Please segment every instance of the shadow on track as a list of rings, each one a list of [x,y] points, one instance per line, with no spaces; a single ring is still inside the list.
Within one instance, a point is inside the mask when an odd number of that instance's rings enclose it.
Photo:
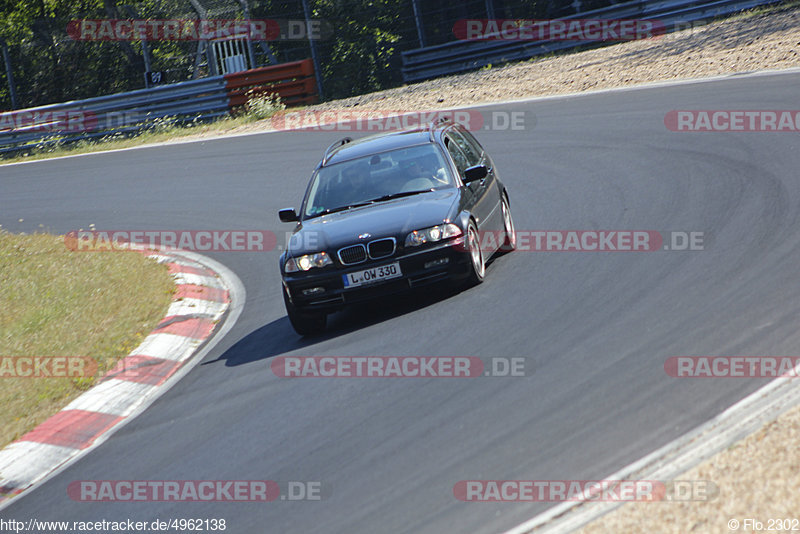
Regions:
[[[355,305],[328,317],[328,327],[322,335],[310,337],[302,337],[295,332],[285,315],[253,331],[237,342],[218,358],[201,364],[206,365],[224,361],[226,366],[237,366],[269,358],[300,349],[311,347],[322,342],[410,313],[458,295],[462,290],[450,288],[428,288],[410,293],[389,297],[366,303]]]

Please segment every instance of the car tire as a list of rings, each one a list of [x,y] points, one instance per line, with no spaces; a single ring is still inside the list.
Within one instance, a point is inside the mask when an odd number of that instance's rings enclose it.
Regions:
[[[480,236],[476,225],[474,221],[470,220],[467,231],[466,242],[467,240],[467,251],[469,258],[469,275],[467,281],[468,287],[482,283],[485,276],[485,261],[483,252],[480,246]]]
[[[501,253],[507,253],[516,249],[517,243],[517,238],[507,195],[504,193],[501,200],[501,213],[503,218],[504,234],[504,241],[500,248]]]
[[[284,302],[288,317],[292,326],[297,333],[303,336],[311,336],[321,334],[326,328],[327,317],[325,313],[307,313],[299,312],[291,302],[285,288],[282,290]]]

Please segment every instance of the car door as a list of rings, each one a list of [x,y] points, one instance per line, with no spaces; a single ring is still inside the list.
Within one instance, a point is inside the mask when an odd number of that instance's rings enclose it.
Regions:
[[[472,193],[474,200],[474,206],[473,210],[480,230],[487,231],[502,229],[502,218],[500,210],[498,185],[491,162],[480,145],[470,140],[455,128],[447,133],[451,143],[463,154],[463,163],[467,168],[481,164],[486,166],[488,170],[486,178],[467,184],[466,188]],[[459,170],[463,179],[463,171]]]
[[[449,135],[445,134],[444,139],[445,146],[453,162],[459,178],[463,181],[465,175],[465,171],[469,166],[467,158],[463,151],[453,139]],[[461,197],[462,199],[460,209],[465,209],[469,211],[478,219],[482,220],[483,215],[476,211],[477,200],[476,191],[477,188],[468,184],[463,184]]]

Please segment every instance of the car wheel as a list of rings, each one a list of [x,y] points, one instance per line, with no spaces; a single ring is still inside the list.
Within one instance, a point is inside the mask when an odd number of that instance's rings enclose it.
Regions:
[[[282,290],[284,302],[288,317],[292,326],[298,334],[305,336],[320,334],[325,330],[327,318],[326,313],[307,313],[299,312],[289,299],[286,288]]]
[[[483,253],[480,244],[480,239],[477,228],[474,221],[470,221],[467,233],[467,243],[470,262],[470,268],[468,280],[468,285],[471,286],[483,282],[485,274],[485,265]]]
[[[517,245],[517,238],[513,221],[507,196],[503,193],[501,204],[501,208],[505,235],[503,244],[501,245],[500,250],[505,253],[515,250]]]

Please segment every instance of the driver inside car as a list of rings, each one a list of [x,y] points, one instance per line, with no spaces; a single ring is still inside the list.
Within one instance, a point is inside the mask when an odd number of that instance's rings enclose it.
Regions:
[[[349,199],[344,203],[350,204],[362,201],[369,200],[374,197],[374,191],[372,191],[372,185],[370,182],[370,174],[369,163],[366,161],[358,161],[345,168],[342,172],[342,184],[346,186],[346,193]]]

